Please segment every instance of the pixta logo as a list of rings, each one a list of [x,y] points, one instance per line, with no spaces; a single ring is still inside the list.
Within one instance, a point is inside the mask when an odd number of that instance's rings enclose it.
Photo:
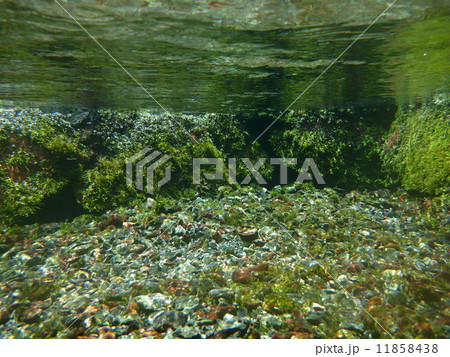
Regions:
[[[158,151],[154,151],[148,154],[152,150],[145,148],[126,160],[126,180],[129,187],[135,185],[136,189],[144,192],[144,180],[146,183],[146,187],[145,191],[149,194],[154,194],[154,187],[155,171],[160,167],[165,166],[165,176],[157,182],[157,187],[160,188],[165,184],[171,180],[171,166],[166,164],[172,157],[168,155],[163,155]],[[227,160],[220,158],[193,158],[192,167],[193,184],[199,185],[201,181],[202,171],[202,166],[215,166],[215,172],[204,172],[203,177],[208,180],[224,180],[225,164],[227,164],[228,182],[232,184],[238,183],[236,176],[238,159],[234,158],[230,158]],[[306,158],[303,163],[295,182],[300,184],[306,181],[310,181],[315,180],[319,184],[324,185],[325,182],[317,166],[312,158]],[[250,173],[239,183],[242,185],[250,184],[253,176],[257,183],[263,185],[267,183],[259,171],[267,159],[262,157],[253,163],[249,158],[240,158]],[[288,166],[297,165],[297,158],[270,158],[270,165],[277,165],[280,169],[280,179],[279,184],[288,184]],[[133,180],[135,175],[135,183]]]
[[[155,151],[148,155],[147,154],[150,150],[149,148],[145,148],[126,160],[126,177],[127,185],[133,186],[133,175],[134,163],[138,161],[135,166],[136,179],[135,186],[139,191],[144,191],[144,177],[146,177],[146,192],[151,195],[154,193],[154,182],[155,170],[163,165],[172,158],[168,155],[164,155],[146,168],[147,165],[156,159],[161,155],[161,152]],[[170,165],[165,168],[165,175],[157,184],[158,188],[160,188],[171,179],[171,167]]]
[[[193,158],[193,184],[200,184],[201,176],[201,166],[206,165],[213,165],[217,168],[214,173],[204,173],[203,175],[206,179],[215,180],[223,180],[224,174],[225,160],[220,158]],[[296,179],[295,183],[303,183],[304,181],[313,180],[312,176],[307,172],[311,171],[317,183],[323,185],[325,182],[312,158],[307,158],[304,161],[299,174]],[[280,168],[280,179],[279,184],[288,184],[288,165],[297,165],[297,158],[270,158],[270,165],[278,165]],[[260,169],[267,159],[263,158],[258,159],[254,164],[247,158],[240,158],[250,173],[258,183],[262,185],[267,183],[259,172]],[[228,182],[231,184],[238,183],[236,178],[237,158],[228,158]],[[248,175],[239,184],[244,185],[249,184],[252,176]]]

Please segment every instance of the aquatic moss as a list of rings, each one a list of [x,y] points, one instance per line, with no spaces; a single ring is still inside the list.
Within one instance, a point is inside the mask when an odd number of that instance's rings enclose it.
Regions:
[[[45,200],[58,194],[68,185],[75,186],[82,171],[83,162],[89,158],[90,152],[81,142],[78,134],[70,130],[70,127],[59,114],[47,115],[38,110],[5,110],[1,112],[0,133],[0,198],[2,202],[0,209],[0,223],[18,223],[39,211]]]
[[[19,288],[21,292],[21,300],[26,301],[38,301],[47,299],[53,297],[58,294],[60,288],[62,284],[60,281],[51,280],[47,280],[42,278],[35,278],[37,279],[29,280],[25,281],[21,287]]]
[[[101,158],[93,169],[86,171],[83,175],[81,194],[80,200],[83,206],[88,210],[94,212],[101,212],[121,206],[129,205],[139,197],[144,201],[145,195],[132,187],[126,185],[125,176],[126,178],[125,156],[120,156],[112,159],[109,159],[105,157]]]
[[[269,265],[268,271],[254,273],[255,280],[245,285],[237,284],[233,284],[232,288],[236,293],[236,303],[247,308],[252,306],[261,301],[264,309],[276,315],[281,315],[285,313],[291,313],[296,309],[300,308],[299,302],[292,299],[289,295],[291,293],[299,293],[304,291],[304,286],[301,282],[305,272],[303,268],[299,264],[286,270],[286,267]],[[294,288],[295,284],[300,284]]]
[[[387,173],[391,175],[390,184],[401,183],[405,189],[431,195],[438,195],[449,189],[450,185],[450,123],[448,109],[448,103],[444,105],[429,105],[416,109],[399,110],[386,142],[384,156],[384,167]]]
[[[292,168],[298,170],[304,159],[313,158],[327,185],[337,186],[348,189],[360,188],[369,189],[382,185],[381,168],[381,139],[385,129],[386,123],[389,119],[389,107],[386,112],[374,110],[337,109],[333,111],[323,110],[312,112],[291,112],[287,114],[278,130],[274,130],[270,138],[271,145],[279,157],[290,157],[298,159],[297,166]]]

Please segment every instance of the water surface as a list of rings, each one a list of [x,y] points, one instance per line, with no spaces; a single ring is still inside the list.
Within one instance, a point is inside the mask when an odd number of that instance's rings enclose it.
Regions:
[[[235,112],[272,109],[283,110],[350,45],[353,40],[388,7],[391,1],[371,0],[223,1],[153,1],[131,0],[89,1],[59,1],[169,112]],[[0,60],[0,105],[36,105],[108,107],[161,109],[54,1],[0,1]],[[409,100],[428,98],[434,94],[448,92],[449,54],[450,33],[448,24],[450,4],[448,0],[412,0],[396,2],[369,30],[295,105],[294,109],[343,105],[358,105],[403,99]]]

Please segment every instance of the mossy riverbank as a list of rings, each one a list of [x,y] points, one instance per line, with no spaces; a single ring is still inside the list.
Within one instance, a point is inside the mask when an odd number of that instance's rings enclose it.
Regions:
[[[192,185],[192,157],[224,158],[248,158],[253,162],[260,158],[277,157],[297,158],[300,163],[306,158],[313,158],[328,186],[346,190],[365,190],[402,187],[414,193],[435,196],[448,191],[450,172],[450,128],[448,116],[448,103],[440,102],[416,108],[397,109],[394,105],[381,108],[323,110],[308,112],[291,112],[284,117],[256,144],[251,145],[261,127],[275,119],[275,115],[263,113],[257,116],[211,114],[203,115],[177,115],[172,117],[144,112],[118,112],[105,110],[62,114],[58,113],[45,113],[37,109],[3,109],[0,113],[0,139],[1,143],[0,174],[1,222],[5,224],[28,223],[45,220],[46,213],[57,212],[52,219],[63,220],[84,213],[99,213],[122,206],[128,206],[144,201],[146,195],[125,184],[125,159],[145,147],[162,152],[172,157],[172,180],[156,194],[157,201],[192,197],[196,194],[217,194],[216,188],[225,183],[204,180],[198,185]],[[267,160],[259,171],[270,187],[276,184],[280,174]],[[237,169],[238,183],[249,173],[244,164],[238,160]],[[293,182],[300,168],[292,165],[289,169],[289,182]]]

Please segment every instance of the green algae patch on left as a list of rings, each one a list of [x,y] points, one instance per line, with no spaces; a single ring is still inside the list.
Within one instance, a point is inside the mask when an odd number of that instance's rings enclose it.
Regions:
[[[66,122],[61,114],[45,114],[38,110],[29,109],[17,110],[2,110],[0,114],[0,199],[2,203],[0,207],[0,223],[5,224],[20,223],[39,211],[46,199],[53,197],[59,193],[67,186],[75,187],[82,170],[83,162],[87,161],[90,155],[89,150],[81,144],[79,136],[71,129],[70,124]]]

